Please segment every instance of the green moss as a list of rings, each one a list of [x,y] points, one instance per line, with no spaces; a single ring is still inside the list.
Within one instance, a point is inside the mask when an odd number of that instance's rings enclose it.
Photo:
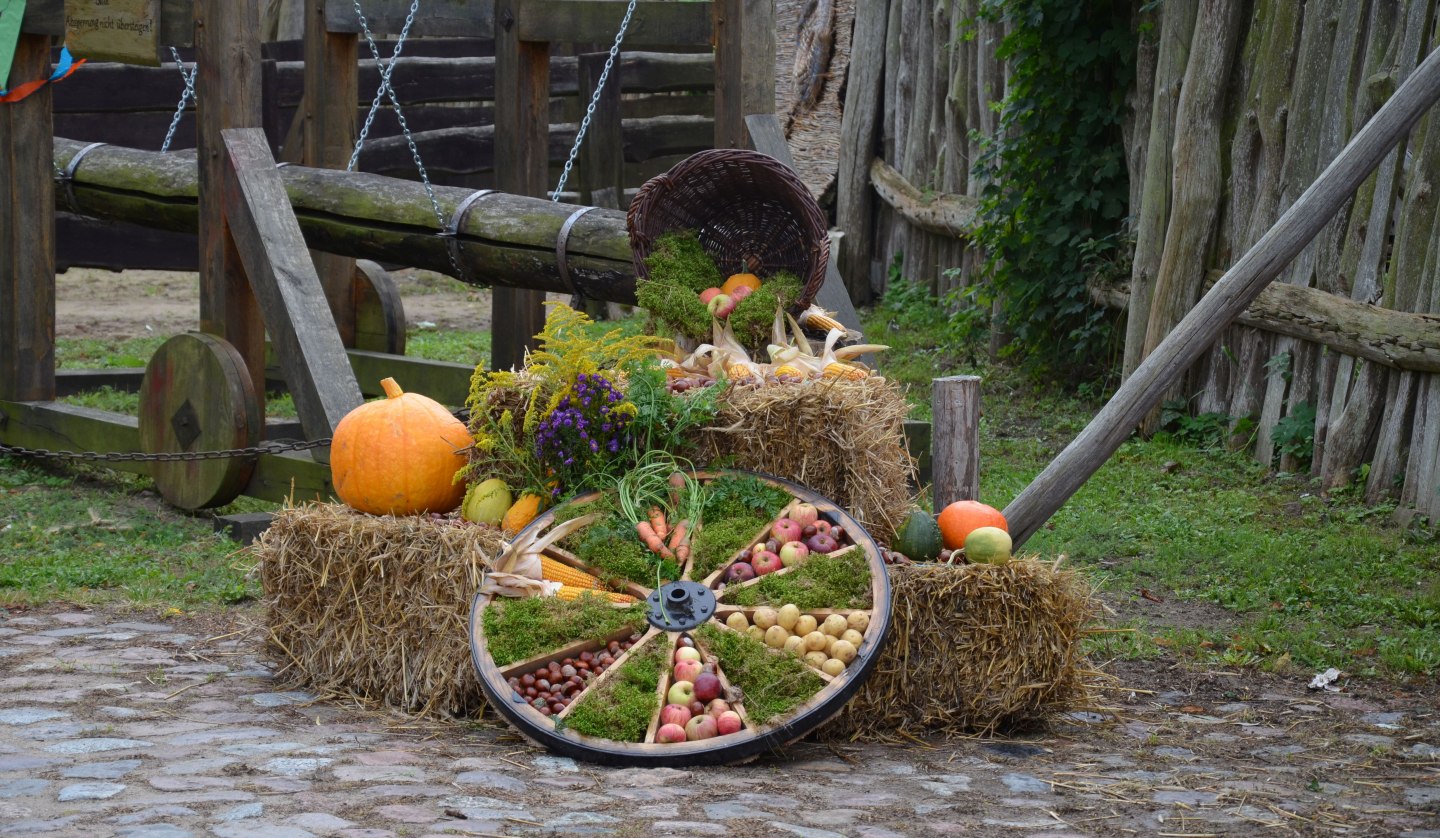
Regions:
[[[760,516],[773,520],[793,498],[787,491],[748,475],[738,475],[726,474],[707,483],[703,519],[707,525],[733,518]]]
[[[697,581],[703,580],[720,567],[739,550],[747,546],[760,530],[774,519],[770,516],[747,515],[719,520],[705,525],[692,541],[694,567],[691,576]]]
[[[589,503],[565,503],[555,510],[556,524],[593,512],[601,514],[600,519],[561,540],[560,545],[591,567],[602,572],[602,582],[629,581],[649,587],[657,587],[657,566],[661,580],[670,581],[680,578],[680,567],[673,561],[660,559],[643,545],[633,527],[622,518],[612,493]]]
[[[658,686],[662,670],[668,659],[663,637],[659,637],[625,660],[611,678],[597,688],[589,691],[576,703],[564,721],[564,726],[586,735],[627,742],[641,742],[651,720],[659,710]]]
[[[645,607],[638,603],[629,609],[617,609],[600,596],[584,595],[574,601],[563,601],[553,597],[502,600],[489,606],[482,616],[488,652],[497,666],[502,666],[556,650],[577,641],[603,639],[627,627],[634,631],[641,631],[646,627]]]
[[[753,353],[762,352],[770,342],[771,330],[777,308],[788,309],[799,298],[802,287],[800,281],[794,274],[782,271],[768,277],[762,277],[761,287],[743,299],[728,318],[729,324],[737,339]],[[762,355],[757,360],[769,360]]]
[[[697,295],[708,288],[722,286],[724,277],[701,243],[695,230],[676,230],[658,237],[650,254],[644,260],[653,280],[686,288]]]
[[[744,708],[753,722],[762,725],[787,714],[816,694],[823,687],[823,681],[799,658],[786,654],[779,654],[752,638],[707,624],[695,630],[695,635],[700,645],[719,658],[719,666],[730,682],[744,691]]]
[[[792,602],[803,611],[820,608],[839,608],[858,609],[871,607],[871,579],[868,563],[862,550],[854,549],[843,555],[834,557],[821,555],[812,557],[798,569],[781,575],[767,575],[759,582],[726,597],[726,602],[746,606],[766,605],[779,606]]]
[[[705,304],[700,301],[698,293],[676,283],[642,279],[636,281],[636,298],[639,305],[647,310],[665,327],[693,340],[708,342],[711,337],[711,316]]]

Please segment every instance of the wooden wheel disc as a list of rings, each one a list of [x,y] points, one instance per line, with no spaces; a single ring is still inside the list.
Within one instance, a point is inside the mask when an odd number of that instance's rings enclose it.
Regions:
[[[406,318],[401,294],[393,279],[379,264],[368,260],[356,260],[353,281],[353,296],[355,303],[355,349],[398,355],[404,355],[406,346]]]
[[[534,666],[574,655],[597,644],[578,640],[534,658],[499,667],[491,656],[484,630],[484,613],[494,604],[487,594],[478,594],[473,602],[470,623],[472,658],[489,704],[527,740],[564,755],[608,766],[678,767],[740,763],[779,749],[813,731],[840,710],[858,690],[874,668],[891,628],[889,575],[878,546],[860,524],[836,504],[799,485],[765,475],[747,473],[788,492],[792,498],[816,505],[823,517],[846,528],[856,550],[862,551],[870,572],[870,599],[869,622],[855,660],[839,676],[824,676],[820,690],[785,715],[756,725],[747,718],[740,732],[700,740],[665,744],[652,741],[661,709],[657,707],[644,741],[622,741],[582,734],[541,713],[509,685],[508,678]],[[685,632],[659,630],[652,622],[633,648],[653,643],[674,645]],[[754,608],[726,605],[722,600],[706,625],[723,626],[723,615],[738,610],[753,614]],[[553,509],[536,518],[515,541],[548,527],[555,517]],[[583,571],[588,569],[566,552],[552,547],[546,554]],[[642,586],[628,585],[628,592],[642,599],[651,592]],[[721,573],[717,570],[700,583],[712,588]],[[694,476],[703,482],[725,472],[700,472]],[[662,671],[659,687],[663,694],[668,675]],[[589,686],[576,695],[575,702],[584,696]],[[811,608],[826,613],[849,613]],[[620,667],[623,655],[613,665]]]
[[[145,453],[197,452],[252,447],[260,441],[260,406],[245,363],[237,351],[223,339],[203,333],[186,333],[167,340],[154,354],[147,365],[140,392],[139,422],[140,446]],[[252,456],[216,459],[152,462],[151,474],[161,495],[172,505],[191,510],[225,505],[236,498],[248,483],[256,461]]]

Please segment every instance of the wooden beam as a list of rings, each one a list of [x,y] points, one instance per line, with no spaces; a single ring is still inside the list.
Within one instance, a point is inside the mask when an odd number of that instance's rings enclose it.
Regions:
[[[475,370],[475,365],[433,361],[403,356],[349,349],[347,355],[365,397],[376,397],[384,394],[379,384],[384,378],[393,377],[404,384],[406,391],[420,393],[454,409],[464,406],[469,394],[470,382]]]
[[[774,0],[714,0],[712,4],[716,96],[714,148],[736,148],[751,147],[744,119],[751,114],[774,114],[774,58],[776,47]]]
[[[305,39],[305,79],[306,101],[303,135],[305,165],[317,168],[345,169],[358,136],[354,104],[359,94],[358,78],[359,36],[352,33],[331,32],[327,15],[327,0],[306,0]],[[315,251],[312,257],[342,341],[347,346],[355,346],[356,332],[355,262],[353,258]]]
[[[494,0],[425,0],[420,13],[410,29],[410,36],[489,38],[493,35]],[[366,0],[361,4],[373,35],[399,35],[412,6],[412,0]],[[359,33],[361,29],[355,10],[354,0],[324,0],[328,30],[337,33]]]
[[[582,43],[612,40],[626,12],[627,4],[602,0],[524,0],[518,7],[518,37],[523,41],[563,43]],[[709,46],[712,40],[711,13],[708,2],[677,3],[672,0],[638,0],[624,40],[627,46]],[[497,18],[503,22],[503,1],[497,4]]]
[[[495,131],[496,186],[512,194],[542,197],[546,194],[549,168],[548,161],[549,43],[521,39],[519,20],[525,3],[521,0],[495,0],[496,79],[497,87]],[[522,367],[527,349],[535,346],[535,337],[544,325],[543,294],[533,291],[515,291],[496,287],[492,296],[492,368],[499,370]]]
[[[55,451],[98,452],[138,452],[140,448],[138,421],[136,417],[51,401],[22,401],[0,400],[0,441],[8,445]],[[105,464],[107,468],[134,473],[149,474],[149,464],[142,461],[123,461]]]
[[[221,130],[231,128],[261,127],[260,62],[257,7],[254,3],[229,0],[197,0],[195,7],[198,50],[197,100],[200,213],[200,330],[225,338],[244,358],[263,411],[264,326],[232,236],[221,191],[225,165]]]
[[[236,244],[261,306],[265,325],[274,343],[306,435],[313,440],[330,436],[342,417],[363,402],[307,249],[262,132],[257,129],[228,129],[222,133],[225,151],[224,188],[225,208]]]
[[[933,507],[937,513],[951,503],[960,500],[979,500],[979,458],[980,378],[976,376],[952,376],[934,380],[932,393],[933,423],[933,461],[934,466]]]
[[[1016,545],[1023,544],[1130,436],[1141,419],[1157,405],[1168,389],[1331,219],[1392,148],[1403,139],[1418,120],[1440,97],[1440,52],[1432,52],[1269,231],[1237,261],[1128,378],[1091,423],[1003,510]]]
[[[979,201],[973,196],[923,192],[912,184],[897,170],[877,156],[870,167],[870,179],[877,195],[907,222],[931,233],[965,239],[974,227]]]
[[[6,188],[0,195],[0,398],[16,400],[46,400],[54,398],[55,272],[54,220],[55,206],[51,114],[53,86],[46,85],[23,101],[0,105],[0,181]],[[18,39],[10,74],[11,85],[47,77],[50,73],[50,35],[22,34]]]

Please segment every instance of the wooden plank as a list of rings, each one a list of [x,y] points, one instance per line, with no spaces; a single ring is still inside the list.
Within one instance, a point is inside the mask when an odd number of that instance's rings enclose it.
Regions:
[[[342,417],[363,402],[312,263],[262,133],[257,129],[228,129],[222,132],[226,163],[224,184],[225,208],[239,252],[257,295],[267,330],[273,340],[303,426],[312,440],[330,436]]]
[[[586,43],[613,37],[625,14],[628,4],[598,0],[524,0],[516,8],[501,1],[496,4],[496,20],[506,29],[509,14],[514,14],[519,40],[562,43]],[[624,41],[628,46],[710,46],[712,39],[710,2],[677,3],[664,0],[638,0]]]
[[[317,168],[345,169],[358,136],[354,103],[359,95],[358,67],[359,43],[356,34],[330,32],[326,0],[307,0],[305,36],[305,85],[307,105],[304,111],[304,164]],[[315,251],[312,258],[342,342],[346,346],[355,346],[356,330],[355,262],[353,258]]]
[[[774,58],[776,47],[773,0],[716,0],[712,3],[715,51],[716,124],[714,148],[739,148],[751,146],[744,119],[750,114],[774,114]]]
[[[409,31],[410,36],[493,38],[494,20],[494,0],[426,0]],[[399,35],[411,8],[411,0],[364,0],[362,7],[372,34]],[[355,10],[354,0],[326,0],[326,19],[329,31],[339,33],[360,33],[361,29]]]
[[[595,107],[578,162],[579,183],[573,184],[579,189],[583,203],[619,209],[624,187],[623,176],[624,157],[621,112],[621,90],[623,82],[623,69],[618,61],[612,68],[600,97],[595,103]],[[581,106],[591,101],[599,84],[609,53],[589,53],[578,57],[578,96]]]
[[[933,380],[932,404],[934,421],[933,429],[934,497],[934,509],[938,512],[956,500],[979,500],[979,464],[980,458],[978,429],[981,397],[980,387],[981,379],[976,376],[951,376]]]
[[[196,84],[197,98],[200,213],[199,224],[200,258],[200,330],[222,337],[240,353],[250,371],[263,414],[264,325],[234,242],[220,190],[224,177],[223,129],[262,126],[258,18],[254,4],[212,0],[197,0],[195,24],[200,57]]]
[[[1121,387],[1085,430],[1004,510],[1016,545],[1023,544],[1120,446],[1143,416],[1158,405],[1165,392],[1280,272],[1314,238],[1391,149],[1406,136],[1420,116],[1440,98],[1440,51],[1432,52],[1281,218],[1224,276],[1179,323]]]
[[[193,233],[178,233],[147,228],[132,224],[88,218],[65,212],[56,214],[56,272],[63,272],[73,267],[102,268],[115,271],[129,269],[172,270],[193,272],[198,270],[197,238]]]
[[[348,350],[347,355],[362,392],[367,398],[383,395],[379,382],[388,376],[403,382],[407,392],[421,393],[447,406],[458,408],[464,405],[468,397],[471,379],[475,369],[474,365],[424,360],[411,357],[359,350]]]
[[[917,462],[917,488],[921,488],[933,481],[932,434],[932,423],[908,419],[903,421],[903,431],[907,452]]]
[[[0,441],[8,445],[55,451],[98,452],[136,452],[140,450],[138,421],[136,417],[51,401],[26,401],[0,400]],[[144,462],[116,462],[107,464],[106,468],[133,473],[149,474],[149,464]]]
[[[277,502],[291,501],[298,503],[312,500],[333,501],[335,497],[329,466],[313,459],[305,452],[290,452],[282,454],[270,454],[259,456],[249,483],[245,487],[244,494],[262,500]]]
[[[852,301],[865,304],[871,297],[869,270],[874,248],[872,208],[873,196],[870,186],[870,162],[874,157],[880,119],[888,0],[872,0],[857,5],[844,105],[837,179],[837,225],[844,233],[835,260]]]
[[[144,367],[132,367],[128,368],[82,369],[56,370],[56,397],[61,398],[106,387],[123,392],[138,392],[144,373]]]
[[[549,43],[520,39],[521,27],[515,24],[521,15],[522,0],[495,0],[496,71],[497,88],[495,134],[496,182],[500,189],[514,194],[544,197],[548,184],[548,141]],[[535,337],[544,325],[543,294],[533,291],[515,291],[496,287],[492,297],[492,368],[499,370],[521,367],[527,348],[535,347]]]
[[[0,105],[0,183],[5,184],[5,193],[0,195],[0,398],[19,400],[46,400],[54,398],[55,281],[53,151],[51,128],[51,85],[46,85],[23,101]],[[44,34],[21,34],[17,42],[10,75],[12,85],[46,77],[50,74],[50,37]]]

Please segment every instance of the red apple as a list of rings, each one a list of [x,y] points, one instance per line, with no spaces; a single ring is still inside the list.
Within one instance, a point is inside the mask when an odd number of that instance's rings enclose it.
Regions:
[[[688,681],[677,681],[672,685],[667,693],[667,703],[682,705],[688,707],[694,699],[694,686],[692,682]]]
[[[692,741],[714,738],[718,732],[716,719],[705,715],[693,717],[685,729],[687,740]]]
[[[832,535],[833,526],[828,520],[820,519],[814,523],[815,529],[817,534]]]
[[[702,303],[708,304],[713,298],[722,294],[722,290],[717,287],[712,287],[704,290],[699,294],[699,298]]]
[[[685,727],[674,723],[662,725],[658,730],[656,736],[656,741],[660,743],[675,743],[687,741],[687,733]]]
[[[702,673],[703,669],[703,664],[698,660],[683,660],[676,663],[674,670],[674,680],[677,682],[689,682],[693,684],[696,677]]]
[[[787,567],[804,562],[808,557],[809,551],[805,544],[799,541],[792,541],[784,544],[779,551],[779,555],[782,562],[783,566]]]
[[[662,725],[677,725],[682,727],[691,719],[693,715],[688,707],[675,703],[665,705],[661,712],[660,719]]]
[[[761,551],[754,556],[753,563],[756,575],[762,576],[780,570],[784,566],[780,557],[775,553],[768,551]]]
[[[720,696],[722,689],[721,683],[717,675],[710,672],[702,672],[695,678],[695,700],[702,702],[711,702]]]
[[[806,544],[810,551],[816,553],[828,554],[836,550],[838,545],[833,537],[827,534],[818,533],[807,540]]]
[[[740,285],[733,289],[729,295],[733,301],[738,304],[742,300],[750,295],[754,289],[745,285]]]
[[[699,650],[690,646],[682,646],[677,648],[673,658],[677,663],[686,660],[692,660],[697,661],[701,660],[702,656]]]
[[[781,518],[772,526],[772,534],[781,544],[792,541],[801,540],[803,527],[796,522],[788,518]]]
[[[738,713],[727,710],[716,717],[716,727],[719,735],[726,735],[738,732],[743,728],[743,723]]]
[[[791,507],[787,517],[804,527],[804,526],[815,525],[819,520],[819,510],[812,504],[803,502],[795,504]]]
[[[723,319],[733,312],[735,305],[735,301],[728,295],[722,293],[713,297],[708,301],[707,306],[708,311],[715,317]]]
[[[705,710],[705,705],[697,700],[698,701],[692,701],[689,707],[692,717],[706,715]]]
[[[716,698],[709,703],[706,708],[706,714],[713,716],[717,716],[731,709],[729,704],[724,698]]]
[[[773,552],[777,552],[781,544],[782,543],[774,538],[770,538],[764,544],[763,549]]]
[[[754,566],[748,562],[738,561],[730,566],[726,574],[726,581],[734,583],[740,583],[755,578],[756,574]]]

